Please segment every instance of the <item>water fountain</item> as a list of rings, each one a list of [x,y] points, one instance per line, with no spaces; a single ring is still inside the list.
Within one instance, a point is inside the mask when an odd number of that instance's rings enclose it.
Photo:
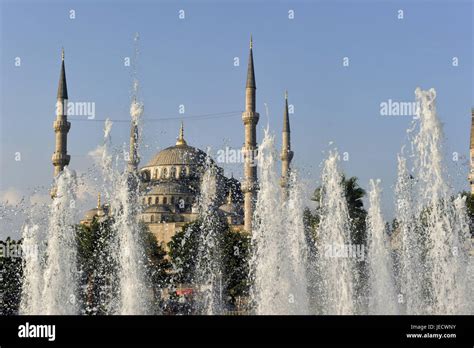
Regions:
[[[289,196],[283,199],[276,168],[277,163],[274,139],[267,127],[258,155],[258,164],[260,183],[254,219],[254,229],[252,237],[253,258],[251,262],[253,270],[253,301],[255,302],[257,314],[303,314],[308,313],[308,304],[306,266],[307,247],[305,243],[300,191],[293,174],[289,188]]]
[[[196,267],[194,278],[195,285],[199,287],[201,291],[200,303],[198,307],[199,312],[203,314],[220,314],[223,309],[220,296],[219,281],[221,281],[222,273],[220,236],[218,235],[221,229],[221,222],[217,212],[218,207],[217,196],[217,169],[210,161],[210,157],[208,157],[206,163],[206,169],[202,178],[200,194],[198,206],[200,219],[201,223],[200,227],[201,233],[198,239],[198,249]]]
[[[76,245],[74,225],[76,221],[75,212],[76,199],[75,194],[76,182],[75,173],[66,167],[56,179],[55,185],[56,189],[56,196],[51,205],[48,228],[46,239],[45,261],[43,265],[41,256],[31,251],[37,249],[39,242],[37,238],[38,228],[34,226],[25,226],[24,230],[25,250],[30,251],[25,254],[25,276],[21,308],[21,314],[78,314],[79,308],[77,281],[78,272],[76,264]]]
[[[402,164],[399,176],[399,206],[401,213],[399,220],[403,223],[402,230],[404,234],[402,252],[407,254],[401,257],[404,262],[405,276],[413,270],[415,260],[412,258],[419,257],[423,275],[409,281],[406,295],[410,302],[407,308],[407,313],[420,314],[454,314],[469,311],[467,292],[467,276],[469,241],[469,228],[467,222],[463,197],[454,198],[449,186],[443,163],[443,136],[442,127],[436,112],[436,91],[432,89],[425,91],[418,88],[415,93],[418,104],[417,116],[410,131],[414,133],[412,140],[413,156],[413,183],[403,183],[407,175]],[[406,205],[411,204],[407,190],[411,190],[414,211],[412,215],[407,216]],[[417,248],[412,252],[410,243],[413,238],[418,238],[415,242]],[[414,233],[418,236],[409,236]]]
[[[318,278],[321,282],[321,305],[323,314],[355,314],[354,291],[354,260],[351,252],[350,229],[350,219],[344,189],[342,185],[342,175],[338,166],[339,156],[338,151],[331,151],[323,164],[322,177],[322,183],[320,193],[320,220],[317,232],[317,259],[319,276]]]
[[[251,271],[251,300],[256,314],[449,314],[472,313],[472,303],[468,294],[469,228],[464,197],[455,197],[449,186],[443,163],[442,128],[436,113],[434,90],[424,91],[417,89],[418,113],[409,131],[412,153],[405,157],[405,148],[398,157],[398,177],[396,185],[396,224],[392,236],[388,235],[382,214],[380,181],[370,180],[367,239],[368,299],[367,304],[359,298],[356,257],[351,242],[352,223],[346,199],[337,150],[330,151],[322,166],[321,185],[319,192],[318,223],[315,233],[315,262],[311,262],[303,218],[302,185],[296,170],[292,169],[288,186],[283,191],[279,184],[278,164],[274,138],[267,128],[258,153],[259,188],[253,220]],[[101,190],[110,207],[112,238],[103,241],[104,259],[100,262],[116,264],[116,273],[102,274],[112,286],[105,289],[100,301],[107,314],[147,314],[151,303],[151,288],[147,282],[138,216],[139,179],[131,161],[125,170],[113,158],[110,138],[112,123],[107,119],[104,131],[104,143],[94,151],[100,165],[103,183]],[[66,167],[56,179],[56,196],[51,204],[44,250],[38,247],[39,253],[25,253],[24,281],[21,314],[79,314],[81,307],[78,295],[79,276],[76,261],[76,180],[74,172]],[[219,285],[222,274],[220,235],[221,221],[218,213],[217,168],[208,160],[202,179],[199,201],[200,229],[194,283],[199,290],[198,312],[205,314],[220,314],[224,312]],[[23,227],[24,249],[34,249],[42,244],[39,237],[40,223],[27,222]],[[134,79],[134,93],[130,110],[134,132],[140,132],[143,105],[137,101],[138,82]],[[398,233],[400,244],[393,257],[389,237],[396,238]],[[316,290],[316,305],[309,300],[309,289]]]
[[[370,180],[369,205],[367,223],[368,245],[368,257],[370,289],[369,306],[369,314],[397,314],[397,310],[393,272],[392,256],[385,224],[381,211],[380,201],[381,191],[379,180]]]

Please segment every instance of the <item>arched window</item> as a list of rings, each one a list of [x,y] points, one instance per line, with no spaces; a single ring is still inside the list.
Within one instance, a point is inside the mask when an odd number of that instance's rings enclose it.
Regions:
[[[166,178],[167,176],[167,168],[163,168],[162,171],[161,176],[162,178]]]
[[[153,173],[153,179],[157,179],[158,177],[158,171],[156,168]]]
[[[159,203],[159,197],[156,197],[155,200],[155,204],[158,205]]]
[[[167,204],[167,197],[163,197],[163,204]]]
[[[176,167],[171,167],[170,170],[170,177],[175,178],[176,176]]]
[[[152,203],[152,197],[149,197],[148,200],[148,204],[151,205]]]

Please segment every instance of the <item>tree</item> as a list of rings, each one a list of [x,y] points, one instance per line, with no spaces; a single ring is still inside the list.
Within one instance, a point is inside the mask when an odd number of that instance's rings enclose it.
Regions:
[[[116,233],[113,229],[113,217],[99,221],[95,218],[90,226],[77,225],[78,263],[81,275],[81,296],[85,314],[110,314],[107,305],[118,290],[118,281],[117,277],[118,263],[116,257],[117,251],[113,247],[116,241]],[[144,223],[139,223],[140,242],[144,250],[142,262],[145,266],[147,281],[153,285],[154,299],[154,308],[157,313],[161,294],[161,290],[168,281],[168,272],[170,265],[165,257],[166,253],[157,242],[156,238]]]
[[[116,293],[118,289],[117,274],[117,260],[111,247],[115,236],[112,230],[112,219],[106,219],[99,222],[95,217],[90,226],[82,225],[76,225],[77,255],[77,260],[80,273],[80,296],[84,309],[85,314],[109,314],[107,306],[111,299],[113,293]]]
[[[364,208],[363,203],[363,198],[366,194],[365,190],[359,186],[357,177],[351,177],[347,180],[344,174],[343,176],[342,174],[341,183],[344,189],[345,196],[351,221],[351,243],[355,244],[364,245],[366,244],[366,222],[367,212]],[[315,232],[319,223],[320,217],[319,206],[313,214],[308,208],[305,209],[304,214],[305,226],[307,226],[314,236],[313,239],[316,238]],[[314,192],[313,196],[311,199],[312,201],[319,202],[321,198],[321,187],[317,187]]]
[[[469,192],[465,191],[464,191],[460,193],[461,195],[466,197],[466,203],[467,213],[469,221],[470,230],[471,236],[474,236],[474,195]]]
[[[248,295],[249,288],[248,277],[249,268],[248,264],[249,260],[250,239],[247,234],[232,231],[224,220],[222,224],[217,224],[217,246],[220,250],[220,259],[218,263],[221,265],[221,272],[222,276],[221,281],[223,294],[223,298],[227,300],[226,303],[231,306],[235,305],[237,298]],[[184,225],[182,231],[176,233],[168,244],[169,248],[169,255],[175,270],[174,277],[174,283],[191,284],[195,284],[196,265],[202,225],[201,219]]]
[[[348,180],[343,174],[341,180],[348,209],[349,217],[351,221],[350,240],[351,244],[365,246],[367,245],[367,239],[366,224],[367,212],[364,208],[363,203],[363,198],[366,194],[365,190],[360,187],[357,181],[357,177],[350,177]],[[320,220],[320,208],[318,206],[313,214],[307,207],[304,212],[304,220],[305,230],[310,252],[311,260],[315,261],[314,257],[316,254],[317,230]],[[363,294],[367,292],[368,279],[367,266],[365,261],[358,261],[355,267],[354,279],[356,286],[355,291],[359,295],[355,296],[359,299],[364,299]],[[321,187],[317,187],[314,192],[312,201],[320,202],[321,196]]]

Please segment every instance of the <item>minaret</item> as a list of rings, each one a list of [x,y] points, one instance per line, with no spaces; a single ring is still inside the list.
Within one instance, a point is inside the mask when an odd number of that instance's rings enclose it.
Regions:
[[[130,153],[129,157],[128,166],[130,172],[136,172],[140,161],[139,159],[138,152],[138,126],[137,121],[133,116],[131,120],[130,139]],[[132,103],[136,103],[135,97]]]
[[[70,161],[70,155],[67,154],[67,134],[70,129],[70,122],[67,121],[67,103],[68,97],[66,79],[64,57],[64,49],[62,49],[62,59],[60,76],[58,88],[56,108],[56,119],[53,124],[53,126],[55,133],[55,150],[52,157],[52,161],[54,168],[54,176],[56,177]],[[52,196],[54,196],[54,190],[53,188]]]
[[[285,195],[287,194],[287,190],[290,168],[290,164],[293,157],[293,152],[291,151],[290,130],[290,125],[288,107],[288,93],[286,90],[285,95],[285,107],[283,117],[282,140],[282,149],[281,153],[282,167],[282,173],[280,183],[282,190]]]
[[[248,66],[246,88],[246,101],[245,110],[242,115],[242,119],[245,127],[245,143],[243,148],[244,158],[244,181],[242,184],[242,191],[244,194],[244,227],[247,232],[252,232],[252,219],[256,200],[257,188],[257,176],[256,157],[257,153],[256,130],[256,126],[259,119],[259,115],[256,111],[256,88],[253,57],[253,42],[251,36],[250,41],[250,48]]]

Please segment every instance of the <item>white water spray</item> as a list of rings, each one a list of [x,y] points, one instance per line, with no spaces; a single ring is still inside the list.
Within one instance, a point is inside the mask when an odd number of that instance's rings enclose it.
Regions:
[[[369,314],[397,314],[395,290],[393,275],[393,265],[391,257],[391,250],[386,229],[385,224],[381,211],[380,202],[381,190],[379,185],[380,181],[370,180],[369,202],[370,206],[368,211],[367,222],[368,246],[369,281],[370,285],[369,310]]]
[[[26,224],[23,229],[23,235],[22,252],[24,260],[22,294],[20,306],[20,314],[41,315],[42,300],[41,296],[43,285],[43,276],[41,258],[39,251],[40,242],[38,237],[39,229],[39,225],[32,225]]]
[[[457,314],[469,312],[469,305],[467,285],[467,276],[469,241],[469,232],[463,198],[454,199],[447,181],[447,176],[444,169],[442,144],[443,140],[442,127],[437,115],[435,105],[436,93],[434,89],[423,91],[418,88],[415,92],[419,107],[417,117],[414,121],[413,131],[417,131],[413,139],[414,159],[414,169],[413,174],[415,182],[414,187],[415,206],[412,224],[416,225],[414,229],[419,235],[421,250],[420,261],[422,265],[422,274],[408,290],[416,293],[407,293],[407,298],[413,297],[418,303],[412,301],[407,309],[407,313],[424,314]],[[411,265],[405,261],[405,266],[408,270]],[[402,215],[400,220],[407,219]],[[406,244],[402,250],[408,249]]]
[[[222,282],[222,269],[218,231],[221,223],[217,214],[217,176],[216,167],[208,161],[206,165],[206,170],[202,178],[199,201],[199,213],[201,221],[201,234],[199,237],[199,242],[195,276],[194,280],[201,288],[202,302],[200,309],[202,313],[207,315],[218,314],[222,311],[222,304],[219,297],[219,281]]]
[[[43,288],[41,301],[43,302],[41,314],[52,315],[65,315],[78,314],[78,310],[79,306],[77,293],[78,275],[76,260],[77,250],[75,224],[77,220],[75,215],[76,207],[76,199],[75,195],[76,181],[74,172],[65,167],[56,179],[56,196],[53,200],[50,213],[47,239],[46,256],[46,261],[43,279]]]
[[[276,167],[277,162],[274,138],[267,129],[258,153],[259,178],[259,188],[254,219],[254,228],[252,236],[253,257],[251,262],[253,269],[253,295],[257,314],[303,314],[308,313],[308,296],[307,291],[306,262],[307,252],[305,243],[300,192],[293,175],[289,189],[289,198],[283,199]]]
[[[350,219],[344,189],[342,185],[342,176],[338,166],[339,154],[335,151],[330,153],[328,158],[324,163],[322,174],[322,181],[320,199],[320,222],[317,233],[318,262],[322,292],[321,299],[323,314],[354,314],[355,310],[354,301],[354,287],[353,282],[354,262],[350,254],[337,251],[346,250],[350,247]]]

